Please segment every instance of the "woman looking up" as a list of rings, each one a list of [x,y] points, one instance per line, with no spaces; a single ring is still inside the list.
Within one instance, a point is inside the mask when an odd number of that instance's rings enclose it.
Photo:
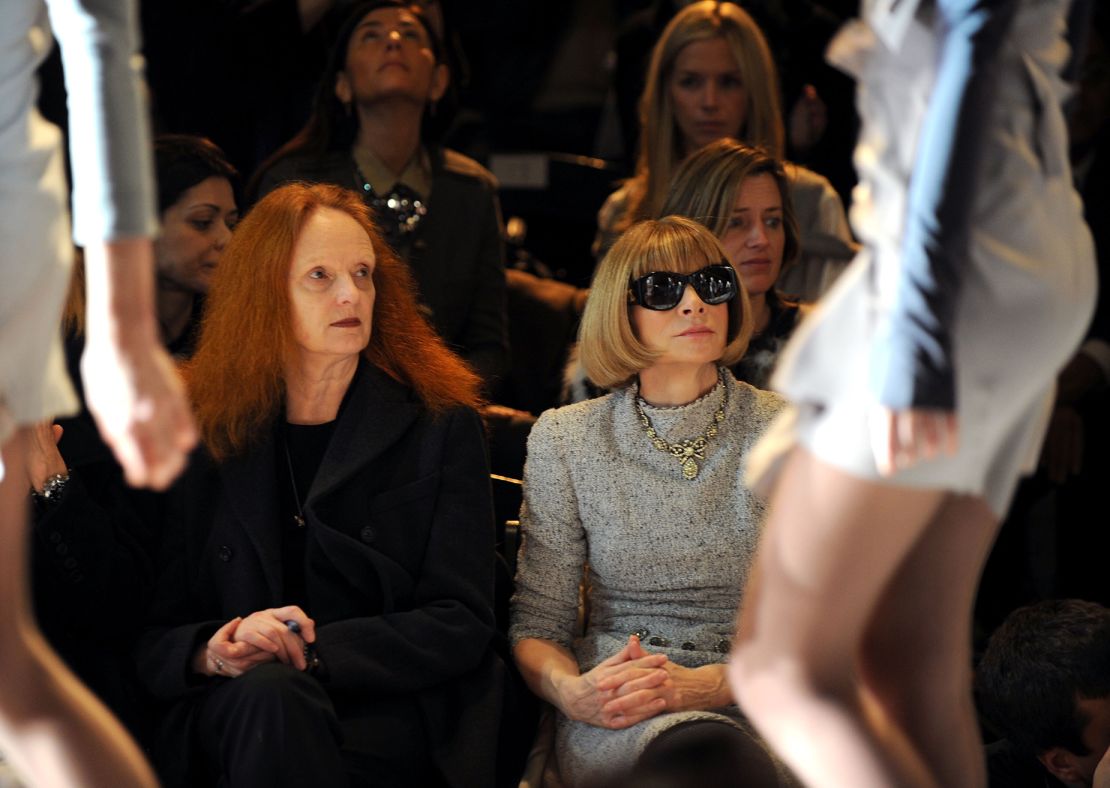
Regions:
[[[506,369],[507,359],[504,265],[496,179],[477,163],[428,139],[429,116],[433,115],[451,77],[442,59],[440,42],[420,7],[392,0],[377,0],[356,6],[340,30],[315,97],[312,115],[303,130],[262,166],[254,181],[260,196],[289,180],[331,183],[358,191],[372,210],[390,245],[412,267],[420,298],[439,334],[471,364],[488,385]]]
[[[745,577],[761,527],[762,506],[738,479],[748,449],[783,402],[778,396],[736,381],[726,369],[743,355],[751,330],[751,316],[743,290],[719,243],[705,227],[679,216],[635,224],[617,243],[598,267],[581,326],[578,350],[588,375],[613,394],[544,413],[529,437],[521,520],[523,536],[510,633],[516,660],[531,690],[557,708],[556,749],[560,774],[574,786],[616,771],[672,760],[693,769],[699,747],[705,746],[737,771],[707,775],[704,784],[732,784],[735,774],[745,774],[751,785],[774,785],[776,770],[759,741],[752,737],[723,685],[724,659],[734,626],[730,606],[738,602],[737,580]],[[576,628],[580,582],[588,564],[588,622],[584,633]]]
[[[635,175],[608,199],[599,212],[595,251],[599,259],[622,231],[640,219],[659,216],[673,177],[681,161],[707,143],[727,137],[765,148],[773,157],[783,157],[784,136],[777,73],[764,36],[750,16],[734,3],[705,0],[688,5],[671,20],[653,50],[641,104],[641,142]],[[802,258],[784,285],[786,292],[813,301],[825,290],[851,257],[852,241],[840,199],[826,179],[806,168],[790,164],[785,167],[800,229]]]

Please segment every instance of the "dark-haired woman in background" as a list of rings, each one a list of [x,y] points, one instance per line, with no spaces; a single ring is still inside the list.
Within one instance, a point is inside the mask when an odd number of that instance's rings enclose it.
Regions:
[[[410,275],[379,234],[358,194],[330,185],[288,184],[260,201],[239,226],[213,283],[197,351],[185,371],[205,447],[166,501],[162,554],[150,624],[138,650],[140,677],[165,708],[159,760],[163,779],[235,785],[491,785],[500,699],[499,664],[492,653],[493,512],[478,404],[479,380],[444,344],[417,311]]]
[[[312,116],[304,129],[262,166],[252,185],[261,196],[288,180],[332,183],[361,193],[392,248],[410,265],[419,290],[419,298],[441,336],[479,373],[488,388],[507,367],[505,283],[500,213],[495,178],[475,161],[427,140],[430,119],[450,80],[440,41],[420,7],[391,0],[376,0],[357,5],[341,28],[315,98]]]

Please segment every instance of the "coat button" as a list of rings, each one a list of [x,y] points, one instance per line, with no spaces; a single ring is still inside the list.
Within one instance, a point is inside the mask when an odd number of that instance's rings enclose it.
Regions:
[[[666,647],[670,645],[670,640],[667,638],[659,636],[653,636],[649,638],[648,643],[649,645],[659,647]]]
[[[217,554],[219,559],[224,562],[228,562],[231,560],[233,553],[232,549],[226,545],[222,545],[218,548],[218,552]]]
[[[78,563],[77,560],[71,557],[65,559],[63,563],[64,568],[71,570],[76,568]]]
[[[375,541],[376,537],[374,530],[371,526],[364,526],[360,532],[360,539],[366,544],[371,544]]]
[[[714,650],[719,653],[725,654],[729,652],[731,647],[731,641],[728,639],[721,639],[716,643]]]
[[[692,651],[696,649],[696,644],[691,641],[685,641],[681,644],[681,648],[684,650]]]
[[[49,541],[54,544],[58,543],[62,540],[62,536],[60,532],[56,531],[52,531],[49,535]]]

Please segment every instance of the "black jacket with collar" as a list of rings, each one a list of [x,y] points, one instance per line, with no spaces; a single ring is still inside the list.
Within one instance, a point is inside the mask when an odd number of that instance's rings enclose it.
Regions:
[[[501,692],[501,668],[492,651],[494,533],[486,457],[480,420],[472,410],[458,409],[433,416],[408,389],[368,363],[361,363],[304,506],[307,523],[306,588],[317,633],[316,648],[323,665],[321,680],[328,692],[346,703],[372,704],[375,697],[413,693],[417,699],[432,753],[453,785],[491,784]],[[242,455],[218,464],[201,452],[168,497],[158,581],[149,626],[138,647],[139,674],[159,700],[173,702],[203,691],[209,681],[190,673],[193,654],[221,625],[232,618],[283,605],[280,518],[273,432]],[[169,724],[185,726],[180,735],[188,736],[189,703],[178,704]]]

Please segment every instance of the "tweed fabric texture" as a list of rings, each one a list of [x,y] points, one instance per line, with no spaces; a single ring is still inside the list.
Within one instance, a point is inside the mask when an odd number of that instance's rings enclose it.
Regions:
[[[583,673],[621,649],[635,630],[648,630],[643,643],[648,650],[665,652],[673,662],[692,668],[725,661],[727,654],[716,649],[731,638],[737,607],[757,545],[764,506],[741,482],[746,453],[784,403],[781,396],[738,382],[726,371],[721,384],[691,404],[671,408],[643,407],[660,435],[672,443],[700,436],[711,422],[726,387],[729,401],[717,436],[709,442],[698,476],[691,482],[683,479],[679,461],[652,447],[634,411],[635,386],[542,414],[529,437],[522,516],[523,537],[509,634],[514,644],[524,638],[550,639],[573,651]],[[727,721],[746,728],[736,706],[713,711],[666,713],[617,732],[558,717],[556,745],[561,775],[572,785],[597,772],[630,766],[651,739],[676,724],[700,718]],[[584,635],[577,632],[579,585],[588,562],[589,616]],[[667,638],[668,646],[651,646],[651,637]]]

